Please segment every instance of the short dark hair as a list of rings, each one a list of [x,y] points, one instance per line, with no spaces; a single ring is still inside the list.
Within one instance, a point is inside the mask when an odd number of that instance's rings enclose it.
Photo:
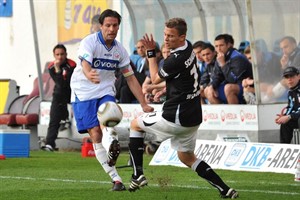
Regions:
[[[187,31],[187,25],[184,19],[182,18],[172,18],[165,22],[165,26],[168,28],[175,28],[178,32],[179,35],[186,35]]]
[[[122,23],[121,22],[122,17],[121,17],[119,13],[115,11],[110,9],[107,9],[105,10],[100,14],[99,21],[100,24],[103,25],[103,23],[106,17],[113,17],[118,19],[118,24]]]
[[[193,46],[193,49],[200,47],[202,50],[203,48],[204,47],[206,43],[205,42],[200,40],[201,41],[197,41],[193,44],[192,48]]]
[[[291,43],[297,44],[296,39],[294,37],[290,36],[286,36],[280,39],[280,44],[283,40],[287,40]]]
[[[57,44],[53,49],[53,53],[54,53],[56,49],[62,49],[66,52],[67,52],[66,47],[62,44]]]
[[[209,49],[213,52],[215,52],[215,47],[210,43],[205,43],[204,47],[203,45],[201,52],[202,51],[206,49]]]
[[[234,45],[234,40],[232,36],[233,35],[227,34],[222,34],[218,35],[215,39],[215,41],[220,40],[221,40],[223,39],[227,45],[229,43],[233,45]]]

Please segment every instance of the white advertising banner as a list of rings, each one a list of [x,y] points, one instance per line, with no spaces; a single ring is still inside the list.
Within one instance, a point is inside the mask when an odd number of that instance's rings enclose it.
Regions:
[[[297,162],[300,158],[300,145],[284,144],[258,143],[223,142],[207,140],[197,140],[195,151],[197,158],[201,159],[208,163],[212,168],[219,169],[242,171],[274,172],[283,173],[289,173],[294,174]],[[150,165],[170,165],[174,166],[185,167],[185,165],[180,162],[177,156],[177,152],[170,147],[170,140],[165,140],[160,146],[150,163]]]
[[[203,120],[199,130],[233,130],[254,131],[258,130],[257,106],[249,105],[242,105],[237,106],[225,105],[202,105]],[[123,111],[123,117],[122,122],[117,126],[129,127],[130,121],[139,115],[143,114],[141,106],[138,104],[119,104]],[[154,104],[155,111],[161,111],[161,105],[159,104]]]
[[[212,130],[242,130],[253,131],[258,130],[258,122],[257,105],[238,105],[240,106],[232,105],[203,105],[202,108],[203,117],[203,121],[199,129]]]
[[[203,121],[199,129],[202,130],[234,130],[253,131],[258,130],[257,106],[249,105],[241,105],[237,106],[227,105],[203,105],[202,108],[203,117]],[[131,120],[140,115],[143,114],[140,104],[119,104],[123,111],[123,118],[121,122],[118,127],[128,128],[130,124]],[[50,117],[49,116],[50,112],[51,102],[41,102],[40,107],[40,124],[44,125],[48,125]],[[156,111],[161,111],[162,105],[160,104],[152,104]]]

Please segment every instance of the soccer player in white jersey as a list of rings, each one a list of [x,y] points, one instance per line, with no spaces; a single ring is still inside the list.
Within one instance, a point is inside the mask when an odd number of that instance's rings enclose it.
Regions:
[[[71,99],[77,128],[79,133],[84,133],[88,132],[92,140],[97,159],[105,171],[112,179],[113,184],[112,191],[121,191],[126,190],[121,178],[118,174],[114,165],[120,152],[120,146],[115,132],[112,128],[100,127],[97,117],[97,111],[99,106],[103,103],[109,101],[115,101],[115,70],[119,68],[126,79],[131,90],[138,100],[144,112],[149,112],[154,110],[145,102],[140,85],[136,79],[130,65],[130,60],[128,54],[123,46],[115,39],[117,35],[121,21],[121,16],[115,11],[108,9],[101,13],[99,20],[101,31],[89,35],[82,40],[79,47],[78,54],[79,60],[71,79],[71,84],[72,94]],[[104,138],[111,138],[112,142],[107,145],[104,144]]]
[[[180,18],[172,18],[165,23],[164,34],[164,43],[171,51],[170,56],[164,60],[164,64],[162,68],[158,69],[155,52],[155,43],[152,34],[150,38],[146,33],[143,43],[147,50],[147,55],[149,62],[149,66],[152,83],[157,84],[166,80],[166,100],[163,106],[162,112],[147,113],[133,120],[131,124],[129,146],[130,154],[133,166],[133,172],[129,191],[135,191],[141,187],[145,186],[148,182],[143,172],[143,143],[145,132],[155,134],[160,140],[171,139],[171,147],[175,149],[181,162],[194,171],[201,177],[208,181],[213,186],[218,189],[221,197],[234,199],[238,197],[238,193],[233,189],[226,185],[223,181],[205,161],[196,157],[194,153],[196,142],[198,128],[202,121],[202,111],[200,101],[200,74],[199,67],[196,63],[196,57],[190,42],[186,40],[187,25],[184,19]]]

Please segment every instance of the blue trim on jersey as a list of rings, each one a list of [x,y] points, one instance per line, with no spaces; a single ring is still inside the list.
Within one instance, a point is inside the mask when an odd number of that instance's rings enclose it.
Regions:
[[[92,63],[91,63],[84,58],[85,57],[79,56],[79,58],[81,61],[82,62],[84,60],[90,64],[92,67]]]
[[[110,48],[109,49],[106,45],[106,43],[104,39],[101,31],[99,31],[98,34],[98,38],[99,40],[108,51],[110,51],[116,44],[115,40],[113,41]]]
[[[101,58],[94,58],[93,61],[92,68],[98,69],[111,71],[115,71],[118,66],[119,62],[118,60],[105,59]]]

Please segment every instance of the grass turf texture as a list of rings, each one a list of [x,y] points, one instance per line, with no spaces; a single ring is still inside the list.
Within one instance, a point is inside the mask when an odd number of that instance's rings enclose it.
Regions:
[[[26,199],[48,200],[56,199],[63,200],[80,200],[85,199],[89,200],[100,199],[111,200],[109,199],[123,200],[128,199],[135,200],[153,199],[158,200],[162,199],[189,200],[198,199],[211,200],[220,199],[217,190],[191,170],[187,168],[183,168],[168,166],[148,166],[152,156],[144,155],[145,170],[144,171],[149,183],[149,185],[133,193],[127,191],[119,192],[112,192],[108,190],[113,186],[109,177],[102,169],[95,158],[82,158],[80,152],[56,152],[32,151],[29,158],[8,158],[5,160],[0,160],[0,200],[28,200]],[[293,174],[288,174],[253,172],[242,172],[222,170],[216,170],[226,183],[240,192],[240,199],[283,200],[281,199],[300,200],[300,182],[295,182]],[[124,184],[128,187],[132,171],[131,167],[126,167],[118,169],[119,173],[123,179]],[[128,153],[122,153],[118,158],[117,166],[126,166],[129,158]]]

